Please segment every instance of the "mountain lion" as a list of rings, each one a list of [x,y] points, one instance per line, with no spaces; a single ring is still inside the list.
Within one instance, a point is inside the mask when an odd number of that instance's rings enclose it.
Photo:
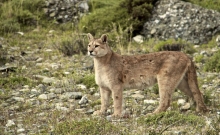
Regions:
[[[89,41],[88,48],[88,55],[93,57],[94,61],[95,75],[95,80],[100,89],[101,101],[101,109],[93,113],[99,115],[105,114],[108,106],[110,96],[112,95],[113,100],[114,112],[113,116],[122,116],[122,99],[123,89],[142,89],[151,86],[156,83],[158,83],[159,89],[159,93],[160,99],[158,108],[152,113],[158,113],[164,111],[169,107],[171,100],[171,96],[175,89],[177,88],[183,92],[188,96],[194,99],[197,105],[196,110],[199,111],[206,112],[207,110],[203,100],[203,96],[198,87],[197,77],[194,65],[191,59],[185,54],[181,52],[175,51],[165,51],[159,52],[140,55],[133,55],[129,56],[125,55],[120,55],[114,52],[110,48],[107,43],[107,35],[103,34],[100,38],[94,38],[89,32],[88,37]]]

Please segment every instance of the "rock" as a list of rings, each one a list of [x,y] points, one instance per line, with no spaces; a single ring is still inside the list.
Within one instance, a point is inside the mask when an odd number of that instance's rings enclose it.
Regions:
[[[181,107],[181,110],[186,110],[190,109],[190,103],[186,103],[185,105]]]
[[[10,127],[15,125],[15,124],[13,120],[8,120],[6,126],[6,127]]]
[[[78,84],[77,86],[79,89],[86,90],[86,86],[82,84]]]
[[[47,94],[47,98],[49,99],[53,99],[56,98],[56,94],[52,93],[48,93],[50,94]]]
[[[153,111],[155,107],[151,105],[150,105],[145,109],[148,111]]]
[[[17,130],[17,134],[18,132],[19,134],[25,132],[25,129],[23,128],[21,128]]]
[[[56,94],[61,94],[65,91],[63,89],[59,88],[57,89],[55,89],[54,92]]]
[[[144,96],[138,93],[134,94],[130,96],[136,99],[144,99]]]
[[[13,97],[11,98],[17,102],[25,102],[24,98],[18,97]]]
[[[86,111],[86,114],[93,114],[94,110],[92,109],[90,109]]]
[[[85,96],[84,95],[78,103],[80,105],[88,103],[88,99],[86,95]]]
[[[82,97],[82,92],[66,92],[65,94],[65,98],[70,99],[68,98],[77,99],[81,99]]]
[[[138,43],[143,43],[144,39],[145,38],[141,35],[136,35],[138,36],[133,37],[133,40]]]
[[[161,0],[156,3],[156,5],[152,13],[152,17],[145,23],[143,29],[143,33],[146,38],[150,38],[152,37],[157,38],[160,40],[166,40],[172,38],[178,39],[179,38],[195,44],[200,45],[206,43],[210,40],[211,40],[213,36],[220,32],[220,26],[219,22],[220,18],[220,13],[217,11],[206,9],[194,4],[180,0]],[[219,38],[215,40],[217,41],[215,42],[219,42]]]
[[[53,78],[46,77],[44,78],[43,78],[42,82],[48,84],[55,83],[57,81]]]
[[[178,98],[177,105],[181,106],[185,104],[187,102],[183,99],[179,99]]]
[[[43,100],[47,100],[48,98],[46,94],[42,94],[38,96],[38,99]]]
[[[153,100],[144,100],[144,104],[157,104],[158,102],[159,101]]]

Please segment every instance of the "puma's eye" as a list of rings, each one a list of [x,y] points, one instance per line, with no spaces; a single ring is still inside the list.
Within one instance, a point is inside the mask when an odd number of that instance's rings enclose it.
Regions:
[[[87,46],[90,47],[90,45]]]
[[[95,48],[99,47],[99,45],[95,45]]]

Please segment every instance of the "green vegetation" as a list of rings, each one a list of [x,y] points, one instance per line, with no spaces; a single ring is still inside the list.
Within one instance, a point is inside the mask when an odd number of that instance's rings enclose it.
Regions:
[[[204,68],[205,71],[218,72],[220,72],[220,50],[218,51],[206,61]]]
[[[87,134],[94,135],[101,134],[99,135],[110,134],[121,134],[119,135],[128,134],[127,132],[121,130],[120,127],[117,126],[111,123],[104,119],[92,118],[88,118],[90,119],[82,119],[78,121],[68,121],[60,123],[55,129],[54,133],[57,134],[61,134],[65,135],[69,134],[74,135],[83,135]]]
[[[93,74],[89,74],[87,75],[86,75],[82,78],[81,78],[79,82],[82,83],[87,86],[87,88],[97,87],[96,83],[95,82],[95,75]]]
[[[218,0],[182,0],[184,1],[191,2],[192,3],[203,7],[209,9],[218,10],[216,11],[220,12],[220,1]]]
[[[36,0],[32,1],[26,0],[7,0],[9,1],[0,2],[1,7],[0,10],[0,21],[1,19],[0,26],[0,34],[6,34],[9,32],[15,32],[19,31],[23,29],[26,29],[30,27],[36,27],[37,25],[41,25],[38,23],[42,21],[39,20],[42,20],[44,16],[43,8],[42,8],[44,4],[44,0]]]
[[[183,50],[185,53],[192,54],[196,52],[197,51],[193,48],[192,44],[186,43],[187,42],[180,39],[177,40],[173,39],[169,39],[165,41],[160,41],[154,45],[154,51],[158,51],[169,50],[179,51]]]
[[[96,0],[92,0],[90,5],[92,6],[92,9],[90,14],[82,18],[79,24],[79,28],[84,32],[89,32],[93,34],[108,33],[113,29],[113,24],[114,22],[118,28],[119,26],[124,30],[131,26],[132,27],[126,31],[132,33],[135,32],[140,32],[141,29],[144,22],[151,17],[151,12],[153,8],[152,4],[157,0],[128,0],[130,1],[121,0],[117,1],[111,0],[107,2],[105,1]]]
[[[199,55],[195,56],[195,62],[197,63],[204,62],[204,55]]]
[[[168,111],[159,114],[153,115],[149,115],[148,117],[144,118],[140,118],[138,122],[141,124],[145,124],[148,127],[154,125],[158,125],[154,127],[154,130],[151,130],[152,133],[157,134],[161,134],[167,130],[169,129],[167,128],[177,127],[183,125],[190,125],[194,127],[193,131],[194,129],[195,131],[197,127],[199,129],[204,126],[205,122],[205,121],[198,116],[197,116],[193,114],[181,114],[180,112],[174,111]],[[165,127],[159,130],[157,128],[161,126]],[[188,133],[190,132],[186,131],[184,132]]]

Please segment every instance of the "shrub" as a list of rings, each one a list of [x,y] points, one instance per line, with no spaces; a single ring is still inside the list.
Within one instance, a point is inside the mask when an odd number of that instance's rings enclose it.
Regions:
[[[122,130],[118,127],[114,125],[107,121],[108,120],[95,118],[93,119],[82,119],[78,121],[68,121],[60,123],[55,129],[54,134],[61,134],[65,135],[69,134],[74,135],[83,135],[87,134],[94,135],[101,134],[99,135],[110,134],[118,134],[122,135],[124,134],[128,134],[128,133],[121,131]]]
[[[4,34],[10,32],[18,31],[19,30],[25,26],[36,26],[39,19],[43,18],[44,15],[43,8],[42,8],[45,2],[44,0],[35,0],[31,1],[27,0],[9,0],[1,3],[0,14],[0,21],[1,19],[0,28],[0,34]]]
[[[179,39],[177,40],[173,39],[169,39],[165,41],[159,41],[154,47],[154,51],[179,51],[183,50],[186,54],[187,53],[191,54],[196,52],[196,51],[192,46],[191,44],[185,43],[185,41]]]
[[[90,74],[85,76],[81,79],[80,78],[80,83],[82,83],[87,86],[87,88],[97,87],[96,83],[95,82],[95,75],[94,74]]]
[[[85,43],[84,39],[80,36],[76,35],[75,34],[73,38],[72,36],[70,37],[60,37],[60,40],[56,41],[54,41],[53,45],[55,49],[57,49],[62,53],[63,53],[64,56],[71,56],[75,54],[86,54],[87,50],[87,43]]]
[[[216,72],[220,72],[220,60],[219,62],[220,56],[220,50],[218,51],[212,56],[208,59],[204,66],[204,70],[207,71]]]
[[[118,26],[119,26],[123,29],[125,29],[131,25],[132,25],[132,30],[131,28],[129,32],[133,33],[139,33],[142,29],[142,27],[145,21],[151,17],[151,12],[153,8],[152,4],[158,0],[128,0],[130,1],[124,0],[120,0],[116,2],[112,0],[107,3],[103,3],[97,0],[93,0],[90,5],[93,7],[91,11],[93,12],[88,15],[83,17],[79,24],[79,28],[84,32],[89,32],[93,34],[107,33],[112,31],[112,23],[114,23]]]

